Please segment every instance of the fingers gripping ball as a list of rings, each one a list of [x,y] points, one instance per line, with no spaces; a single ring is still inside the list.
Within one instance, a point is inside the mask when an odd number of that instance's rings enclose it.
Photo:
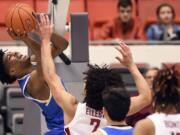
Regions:
[[[34,16],[33,15],[34,10],[29,5],[21,3],[19,3],[13,6],[9,9],[7,14],[6,17],[6,26],[10,29],[11,29],[17,34],[21,34],[25,32],[26,33],[30,32],[35,29],[36,25],[36,20]]]

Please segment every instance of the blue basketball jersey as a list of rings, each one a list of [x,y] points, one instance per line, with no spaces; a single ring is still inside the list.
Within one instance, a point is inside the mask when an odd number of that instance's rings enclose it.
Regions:
[[[18,81],[19,85],[24,96],[26,98],[36,103],[42,110],[42,114],[44,115],[48,129],[51,130],[48,132],[44,134],[46,135],[64,135],[64,116],[62,108],[58,106],[51,94],[50,93],[50,97],[48,103],[43,102],[39,100],[33,98],[26,90],[27,83],[30,77],[30,75],[27,75],[20,79],[18,79]]]
[[[102,135],[133,135],[133,128],[129,126],[123,127],[108,126],[102,129],[99,130],[104,134]]]

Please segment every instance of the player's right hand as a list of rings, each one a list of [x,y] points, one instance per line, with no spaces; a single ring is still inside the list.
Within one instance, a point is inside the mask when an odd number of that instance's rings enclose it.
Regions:
[[[119,45],[120,43],[119,47],[116,47],[117,51],[118,50],[122,57],[118,56],[116,58],[121,64],[129,68],[130,67],[134,65],[132,54],[130,49],[124,42],[120,41]]]
[[[37,33],[39,33],[39,35],[42,41],[44,41],[45,40],[50,42],[53,31],[53,26],[54,26],[51,22],[48,16],[48,15],[41,13],[40,16],[40,20],[38,22],[38,28],[36,30]]]
[[[12,28],[7,28],[7,31],[10,36],[13,40],[22,40],[27,37],[27,33],[26,32],[22,33],[18,32],[20,33],[14,32]]]

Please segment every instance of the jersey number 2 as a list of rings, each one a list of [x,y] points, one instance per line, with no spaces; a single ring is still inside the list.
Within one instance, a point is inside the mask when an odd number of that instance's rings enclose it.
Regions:
[[[100,124],[100,120],[98,119],[91,119],[90,125],[93,125],[94,127],[93,131],[92,132],[96,131],[98,128]]]

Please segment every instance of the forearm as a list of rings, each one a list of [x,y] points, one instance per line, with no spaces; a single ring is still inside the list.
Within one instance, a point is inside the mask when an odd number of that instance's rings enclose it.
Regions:
[[[150,88],[147,83],[142,74],[141,74],[139,70],[135,64],[132,65],[128,68],[135,82],[139,95],[140,96],[145,97],[143,98],[147,99],[151,98],[151,92]]]
[[[147,83],[143,76],[142,75],[133,61],[132,54],[129,47],[125,44],[124,43],[120,43],[120,47],[119,48],[115,48],[121,53],[122,57],[116,57],[122,64],[128,68],[135,82],[139,95],[134,97],[131,97],[131,102],[129,110],[128,115],[129,116],[139,111],[149,104],[150,104],[151,100],[151,92],[150,88]]]
[[[41,53],[41,62],[43,69],[42,67],[44,77],[46,81],[49,81],[50,76],[54,75],[55,73],[55,67],[53,59],[51,53],[51,42],[47,40],[43,40],[42,42]]]
[[[76,101],[74,97],[65,91],[63,86],[60,82],[59,77],[56,73],[55,68],[55,66],[51,52],[51,39],[53,31],[53,25],[51,24],[49,19],[47,15],[44,16],[43,14],[40,15],[39,30],[40,36],[42,40],[41,51],[41,61],[43,73],[43,76],[48,85],[49,89],[50,89],[53,96],[58,104],[61,105],[65,113],[69,113],[74,116],[75,105],[75,101]]]
[[[72,95],[65,91],[65,89],[61,82],[59,77],[56,73],[55,70],[55,66],[51,53],[51,48],[50,41],[43,40],[42,42],[41,53],[42,64],[43,70],[43,74],[46,82],[47,82],[49,89],[50,89],[53,96],[59,106],[61,106],[66,115],[72,119],[74,116],[77,104],[77,102],[76,98],[72,96]],[[67,121],[66,118],[65,121]]]
[[[133,65],[129,67],[129,72],[130,70],[132,77],[133,75],[134,81],[135,81],[138,92],[138,96],[131,97],[131,103],[128,114],[126,115],[129,116],[135,113],[136,113],[151,103],[151,95],[150,88],[144,78],[139,71],[136,65],[134,63]]]
[[[51,54],[51,42],[47,40],[43,40],[42,42],[41,53],[42,51],[41,56],[42,61],[41,59],[43,70],[43,75],[52,93],[56,100],[57,100],[60,95],[61,97],[59,89],[63,89],[65,88],[61,85],[59,85],[60,83],[58,82],[60,82],[59,78],[56,73],[55,69],[55,65]],[[57,86],[58,84],[58,88],[57,90]]]

